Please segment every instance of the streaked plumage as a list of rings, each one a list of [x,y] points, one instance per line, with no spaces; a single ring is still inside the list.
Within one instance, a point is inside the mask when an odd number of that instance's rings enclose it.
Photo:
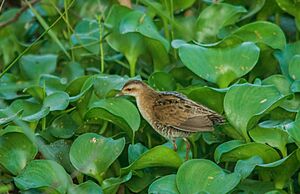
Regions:
[[[142,115],[148,122],[159,134],[174,142],[174,150],[178,149],[175,143],[176,138],[183,138],[188,144],[187,138],[191,133],[207,131],[212,131],[214,130],[213,126],[217,123],[224,123],[224,118],[220,115],[206,107],[195,102],[189,99],[185,96],[176,92],[157,92],[141,81],[134,80],[126,83],[121,92],[121,94],[134,96],[136,99],[138,107]],[[186,148],[189,149],[189,143]]]

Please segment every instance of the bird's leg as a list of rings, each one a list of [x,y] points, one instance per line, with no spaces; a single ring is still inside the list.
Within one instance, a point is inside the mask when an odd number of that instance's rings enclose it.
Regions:
[[[185,140],[186,146],[186,160],[190,159],[189,158],[190,144],[187,138],[183,138],[184,142]]]
[[[177,149],[176,139],[172,139],[173,149],[176,153],[177,151],[178,147]]]

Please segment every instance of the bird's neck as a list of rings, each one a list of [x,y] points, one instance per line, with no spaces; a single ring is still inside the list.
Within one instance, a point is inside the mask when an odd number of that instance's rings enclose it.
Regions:
[[[136,98],[137,104],[138,107],[140,112],[145,119],[149,122],[152,122],[149,120],[151,120],[153,112],[153,107],[155,102],[159,95],[156,91],[150,88],[147,88]]]

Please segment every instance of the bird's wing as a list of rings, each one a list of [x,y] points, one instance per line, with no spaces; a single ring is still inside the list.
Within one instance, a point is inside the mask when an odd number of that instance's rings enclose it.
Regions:
[[[162,124],[166,125],[171,126],[179,130],[191,132],[204,131],[212,131],[214,123],[219,120],[221,121],[222,117],[213,111],[188,99],[184,96],[178,93],[166,92],[160,92],[161,96],[155,103],[154,108],[153,106],[154,115]]]

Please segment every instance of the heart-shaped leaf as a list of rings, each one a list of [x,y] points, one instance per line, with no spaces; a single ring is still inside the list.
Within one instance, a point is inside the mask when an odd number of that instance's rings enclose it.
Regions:
[[[50,111],[62,110],[66,109],[69,104],[69,97],[67,93],[63,92],[56,92],[51,94],[45,98],[43,106],[45,107],[49,107],[50,109]]]
[[[236,85],[230,88],[226,94],[224,100],[224,107],[227,118],[230,123],[243,134],[244,137],[248,142],[249,138],[247,132],[247,130],[253,127],[258,121],[262,116],[262,115],[280,105],[284,97],[274,86],[265,86],[246,84]]]
[[[300,153],[299,149],[297,149],[289,155],[284,158],[280,160],[278,160],[268,164],[262,164],[258,165],[258,170],[259,170],[263,171],[261,173],[273,179],[275,183],[275,187],[278,189],[282,189],[286,185],[285,184],[289,179],[300,167],[299,159]]]
[[[171,149],[164,146],[157,146],[145,152],[136,160],[127,167],[122,168],[121,170],[121,174],[126,174],[130,172],[132,170],[136,170],[143,169],[149,167],[161,166],[165,166],[177,168],[182,164],[182,159]]]
[[[244,143],[243,141],[237,140],[232,140],[221,144],[217,147],[215,151],[214,156],[216,162],[234,162],[240,160],[244,160],[254,156],[258,156],[262,158],[264,162],[264,163],[268,163],[273,162],[279,160],[280,157],[276,150],[269,146],[264,144],[252,142],[250,143]]]
[[[148,192],[148,194],[157,194],[162,193],[175,194],[179,194],[179,192],[176,185],[176,175],[174,174],[170,175],[168,175],[160,178],[152,183],[149,187]]]
[[[69,114],[65,114],[58,117],[52,122],[50,127],[49,128],[50,133],[55,137],[60,138],[68,138],[72,137],[78,127],[78,125],[77,124]]]
[[[258,21],[256,22],[250,23],[239,28],[235,31],[233,33],[231,36],[237,37],[243,40],[244,41],[248,41],[258,43],[263,43],[275,49],[279,49],[283,50],[285,47],[286,41],[285,36],[283,32],[278,25],[276,25],[270,22],[262,21]]]
[[[36,146],[27,138],[25,134],[16,132],[10,132],[12,133],[7,133],[1,136],[0,137],[0,163],[5,169],[9,171],[13,174],[16,175],[20,173],[22,169],[26,166],[26,164],[34,158],[38,151]]]
[[[276,148],[280,150],[283,156],[286,156],[287,154],[286,145],[288,142],[288,138],[289,136],[287,132],[281,129],[275,128],[265,128],[257,127],[249,131],[249,133],[251,137],[255,142],[260,143],[264,143]]]
[[[152,87],[161,91],[172,91],[176,89],[176,83],[174,79],[170,74],[163,72],[153,72],[155,73],[151,74],[148,80],[149,85]]]
[[[236,6],[224,3],[220,3],[216,4],[213,4],[204,9],[200,14],[197,20],[197,29],[196,38],[198,42],[204,43],[208,43],[215,42],[217,39],[217,33],[218,35],[220,29],[226,26],[233,24],[238,21],[241,15],[247,11],[246,9],[240,6]],[[214,22],[210,21],[212,16],[215,16],[213,17]]]
[[[290,75],[292,79],[296,80],[300,80],[300,70],[299,66],[300,62],[300,55],[297,55],[293,56],[290,62],[288,68],[289,72],[289,76]]]
[[[263,160],[258,156],[254,156],[250,158],[245,160],[241,160],[237,161],[234,171],[235,172],[240,174],[242,178],[242,179],[246,179],[252,172],[257,165],[263,163]]]
[[[103,192],[100,186],[93,182],[94,181],[89,180],[85,182],[75,186],[69,190],[70,193],[75,194],[81,194],[85,193],[92,194],[103,194]]]
[[[200,46],[189,44],[185,44],[179,47],[179,56],[184,65],[188,67],[192,71],[202,78],[206,80],[217,84],[221,87],[227,87],[231,82],[240,77],[248,73],[254,67],[258,60],[259,54],[259,49],[254,43],[246,42],[239,45],[233,47],[221,48],[205,48]]]
[[[56,68],[57,56],[57,55],[48,54],[46,55],[24,55],[20,60],[20,68],[23,75],[27,78],[32,80],[36,80],[39,79],[40,75],[43,74],[49,74],[54,72]]]
[[[22,172],[21,174],[14,178],[14,181],[17,187],[22,190],[26,190],[34,188],[46,187],[50,187],[58,191],[63,194],[66,193],[72,182],[71,178],[66,172],[63,167],[56,162],[51,160],[35,160],[31,162],[30,162]]]
[[[78,137],[74,142],[71,147],[70,152],[70,160],[76,169],[81,172],[95,178],[100,182],[102,181],[101,174],[107,170],[112,163],[116,160],[123,150],[125,145],[125,139],[123,138],[116,140],[110,138],[106,138],[100,135],[92,133],[87,133]]]
[[[179,169],[176,178],[177,187],[180,193],[211,193],[218,194],[229,193],[240,181],[240,174],[233,172],[235,173],[228,174],[223,171],[224,170],[214,163],[208,160],[200,159],[195,159],[185,162]]]
[[[118,117],[122,118],[129,125],[133,132],[137,131],[139,129],[140,123],[140,116],[138,111],[136,107],[129,101],[123,98],[110,98],[108,99],[101,99],[93,103],[90,107],[90,109],[99,108],[103,109]]]

